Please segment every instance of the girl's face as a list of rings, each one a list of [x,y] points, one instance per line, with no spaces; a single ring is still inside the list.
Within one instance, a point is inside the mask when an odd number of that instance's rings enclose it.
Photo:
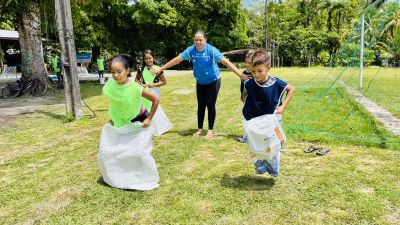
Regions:
[[[150,67],[154,65],[154,59],[152,55],[150,54],[145,54],[144,57],[144,61],[146,65],[146,66]]]
[[[125,68],[123,64],[122,63],[117,61],[113,61],[111,65],[112,75],[113,78],[117,83],[122,84],[126,83],[128,79],[128,76],[129,70]]]
[[[251,58],[246,58],[245,61],[246,68],[247,70],[251,70],[252,62],[251,63]]]
[[[195,33],[194,41],[196,48],[196,49],[200,50],[204,49],[206,42],[206,40],[203,34],[199,33],[197,33],[196,35]]]

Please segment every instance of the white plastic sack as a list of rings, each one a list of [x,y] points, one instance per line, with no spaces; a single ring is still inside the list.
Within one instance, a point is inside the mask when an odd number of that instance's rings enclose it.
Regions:
[[[172,124],[167,117],[162,108],[160,104],[159,105],[155,114],[153,118],[151,123],[150,128],[152,131],[153,135],[158,136],[159,136],[165,133],[171,129],[172,129],[173,125]],[[160,89],[159,87],[149,88],[150,91],[158,96],[159,99],[160,97]]]
[[[134,122],[136,123],[128,124],[121,128],[117,128],[107,123],[103,128],[100,141],[100,149],[98,157],[98,163],[104,182],[113,187],[124,189],[149,190],[159,187],[159,176],[155,161],[151,155],[152,147],[152,135],[149,128],[142,128],[140,122]]]
[[[282,128],[276,115],[274,114],[269,114],[260,116],[244,122],[245,131],[248,136],[248,140],[249,148],[250,152],[254,155],[256,159],[265,160],[270,162],[278,160],[279,164],[280,155],[280,151],[283,145],[286,141],[286,136]]]
[[[165,133],[171,129],[172,129],[173,125],[172,124],[167,117],[162,108],[161,105],[159,105],[155,114],[152,120],[150,127],[151,130],[153,135],[158,136],[159,136]]]

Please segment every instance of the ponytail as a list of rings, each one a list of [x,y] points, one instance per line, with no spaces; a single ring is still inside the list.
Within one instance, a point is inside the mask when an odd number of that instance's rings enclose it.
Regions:
[[[114,56],[111,60],[111,62],[115,62],[113,61],[120,62],[122,65],[123,63],[124,68],[128,70],[129,71],[128,76],[129,77],[131,77],[131,69],[134,67],[135,61],[132,56],[131,56],[128,54],[122,54]]]

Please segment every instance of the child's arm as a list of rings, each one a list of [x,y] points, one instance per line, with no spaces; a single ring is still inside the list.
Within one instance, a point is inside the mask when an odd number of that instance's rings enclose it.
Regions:
[[[159,87],[165,85],[166,85],[167,82],[165,77],[163,73],[162,73],[159,75],[160,81],[156,83],[152,83],[148,85],[150,88],[155,87]]]
[[[275,113],[279,114],[283,114],[283,112],[284,112],[292,97],[294,93],[295,88],[289,84],[288,84],[286,88],[286,96],[285,100],[282,104],[282,105],[277,108],[275,112]]]
[[[143,121],[142,126],[144,128],[148,127],[149,126],[154,115],[156,111],[159,104],[159,100],[157,96],[149,91],[143,90],[142,93],[142,97],[143,97],[151,101],[152,103],[151,111],[150,112],[148,117]]]

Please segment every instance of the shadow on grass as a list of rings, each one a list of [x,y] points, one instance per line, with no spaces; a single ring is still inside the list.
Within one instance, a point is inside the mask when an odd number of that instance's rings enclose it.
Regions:
[[[47,116],[51,117],[58,120],[64,121],[66,120],[66,116],[64,115],[59,114],[47,111],[39,110],[35,111],[37,112]]]
[[[191,136],[195,133],[197,129],[195,129],[191,128],[191,129],[176,131],[170,131],[167,133],[177,133],[178,135],[186,137]]]
[[[133,192],[137,192],[139,190],[127,189],[121,189],[113,187],[109,185],[104,181],[102,176],[100,176],[97,181],[98,184],[105,187],[109,188],[113,188],[125,191]]]
[[[225,138],[233,140],[237,142],[238,142],[238,138],[242,138],[243,136],[244,135],[236,134],[221,134],[221,136],[225,137]]]
[[[275,181],[273,178],[269,178],[253,175],[245,175],[234,177],[230,175],[225,173],[221,180],[221,186],[229,188],[233,188],[237,189],[253,191],[260,191],[269,190],[275,185]]]

